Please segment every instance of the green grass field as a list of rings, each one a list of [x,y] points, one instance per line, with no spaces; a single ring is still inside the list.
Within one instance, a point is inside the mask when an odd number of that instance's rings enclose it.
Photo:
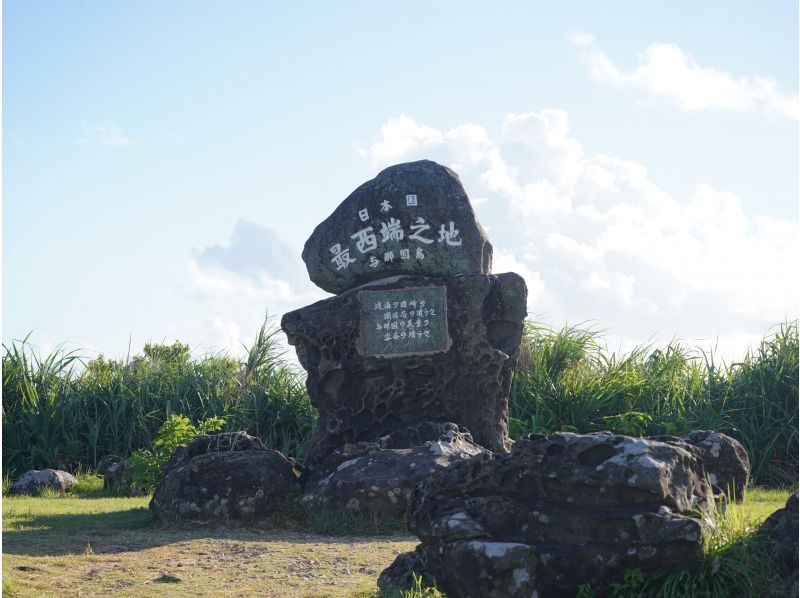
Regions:
[[[400,553],[416,546],[416,539],[378,521],[337,516],[313,516],[288,507],[269,520],[252,523],[184,522],[158,522],[147,510],[148,497],[124,498],[104,496],[98,477],[82,476],[76,492],[63,496],[50,493],[40,497],[4,497],[3,502],[3,596],[75,595],[166,596],[204,595],[319,596],[377,597],[376,577]],[[786,596],[785,582],[764,559],[759,545],[751,540],[752,531],[771,513],[784,505],[789,491],[752,489],[743,504],[729,506],[716,531],[707,536],[707,558],[700,572],[692,576],[676,574],[661,578],[631,576],[617,588],[617,596],[700,596],[705,589],[711,596]],[[593,590],[586,587],[585,596],[593,596]],[[434,595],[423,587],[422,594]]]

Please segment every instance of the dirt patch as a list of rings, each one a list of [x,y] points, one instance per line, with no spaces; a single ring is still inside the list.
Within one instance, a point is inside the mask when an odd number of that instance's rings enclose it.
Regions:
[[[399,553],[414,548],[416,540],[410,537],[375,538],[359,537],[329,537],[295,532],[227,530],[178,532],[151,530],[148,546],[142,547],[137,532],[123,532],[113,538],[99,539],[80,554],[30,556],[19,554],[5,554],[3,561],[3,579],[10,581],[9,595],[29,596],[51,593],[57,595],[101,596],[112,593],[116,596],[209,596],[216,595],[239,596],[371,596],[376,590],[377,576]]]

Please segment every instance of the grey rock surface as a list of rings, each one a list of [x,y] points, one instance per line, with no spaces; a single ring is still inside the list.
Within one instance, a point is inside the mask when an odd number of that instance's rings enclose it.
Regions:
[[[97,473],[103,477],[103,488],[116,495],[133,496],[141,496],[146,494],[145,491],[134,486],[133,481],[133,466],[124,459],[117,456],[105,456],[98,464],[97,469]]]
[[[650,439],[674,443],[679,442],[685,443],[691,447],[687,449],[695,452],[702,466],[703,471],[707,474],[716,491],[724,495],[727,500],[738,502],[743,500],[750,473],[750,461],[748,453],[742,444],[733,438],[722,433],[710,431],[693,431],[680,437],[666,436],[655,436]]]
[[[306,243],[302,255],[311,280],[321,288],[332,293],[340,293],[369,281],[402,274],[418,274],[432,276],[447,276],[468,273],[487,273],[491,271],[492,247],[473,210],[457,174],[445,167],[427,160],[390,166],[351,193],[314,231]]]
[[[293,462],[279,452],[264,447],[260,441],[242,432],[213,435],[202,435],[195,438],[188,446],[177,449],[171,457],[163,479],[156,489],[149,508],[157,514],[169,514],[185,516],[252,518],[268,516],[286,499],[290,488],[297,480],[299,473]]]
[[[12,484],[9,490],[9,495],[27,494],[35,496],[40,494],[44,488],[49,488],[59,492],[68,492],[77,482],[76,478],[72,475],[65,471],[47,468],[42,470],[30,470],[22,474],[22,476]]]
[[[481,454],[443,471],[415,489],[407,515],[408,529],[422,539],[415,556],[404,556],[385,573],[387,582],[403,578],[407,569],[427,571],[448,596],[514,597],[573,595],[582,583],[603,584],[619,578],[626,569],[637,567],[647,572],[694,568],[702,561],[702,526],[713,523],[713,492],[693,453],[677,445],[658,441],[599,433],[583,435],[562,433],[545,436],[530,435],[517,441],[509,454]]]
[[[771,514],[757,530],[756,537],[761,541],[769,543],[769,550],[772,555],[780,564],[785,573],[789,576],[793,576],[797,588],[798,570],[798,551],[799,547],[798,536],[799,525],[798,512],[798,493],[789,496],[785,507]]]
[[[299,503],[310,508],[334,511],[347,511],[365,514],[376,513],[385,517],[402,518],[406,511],[411,494],[417,485],[456,463],[466,460],[486,450],[473,442],[470,434],[451,423],[425,423],[396,431],[371,443],[347,444],[333,451],[306,482]]]
[[[403,590],[407,590],[413,588],[415,584],[414,577],[422,577],[427,575],[424,560],[420,551],[411,551],[399,554],[391,565],[382,571],[377,582],[380,588],[387,588]]]
[[[399,358],[365,355],[360,348],[361,306],[357,289],[283,315],[281,325],[308,375],[306,384],[312,404],[320,413],[305,465],[312,469],[334,449],[348,443],[369,442],[397,430],[426,421],[450,421],[469,430],[476,443],[492,451],[505,451],[508,447],[508,394],[522,336],[522,324],[526,314],[526,286],[520,275],[509,274],[470,274],[441,278],[410,276],[372,284],[369,289],[399,289],[443,286],[446,290],[446,317],[449,334],[449,350],[423,355],[406,355]]]

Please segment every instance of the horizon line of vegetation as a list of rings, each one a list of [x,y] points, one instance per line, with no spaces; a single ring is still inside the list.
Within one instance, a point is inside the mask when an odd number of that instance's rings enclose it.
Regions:
[[[188,346],[178,342],[171,345],[146,344],[142,353],[124,360],[99,357],[87,361],[60,346],[44,357],[35,352],[28,338],[3,346],[3,467],[6,474],[34,468],[57,467],[74,471],[93,469],[104,455],[129,456],[138,449],[152,449],[158,429],[171,414],[183,414],[195,423],[215,416],[224,419],[224,430],[243,430],[260,438],[265,444],[301,461],[317,419],[305,388],[303,370],[286,360],[279,341],[281,330],[267,318],[243,359],[223,352],[193,356]],[[741,441],[750,455],[752,484],[771,487],[797,486],[798,472],[798,320],[775,326],[739,362],[717,362],[713,353],[691,348],[675,339],[661,348],[648,343],[621,354],[609,352],[597,331],[571,325],[556,329],[531,321],[525,322],[519,360],[509,396],[509,430],[513,439],[525,433],[606,431],[634,436],[681,435],[698,428],[726,433]]]

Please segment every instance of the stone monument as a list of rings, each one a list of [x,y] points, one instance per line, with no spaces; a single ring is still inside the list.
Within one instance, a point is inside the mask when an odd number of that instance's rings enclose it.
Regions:
[[[307,390],[320,418],[306,460],[307,476],[313,477],[321,462],[341,446],[357,443],[377,443],[380,438],[397,431],[428,422],[457,424],[479,446],[499,453],[508,450],[508,394],[521,340],[527,292],[523,279],[515,273],[491,274],[492,246],[478,221],[457,174],[434,162],[426,160],[391,166],[355,190],[316,228],[304,247],[303,258],[313,283],[337,295],[284,315],[281,325],[307,373]],[[440,436],[419,439],[436,443]]]

